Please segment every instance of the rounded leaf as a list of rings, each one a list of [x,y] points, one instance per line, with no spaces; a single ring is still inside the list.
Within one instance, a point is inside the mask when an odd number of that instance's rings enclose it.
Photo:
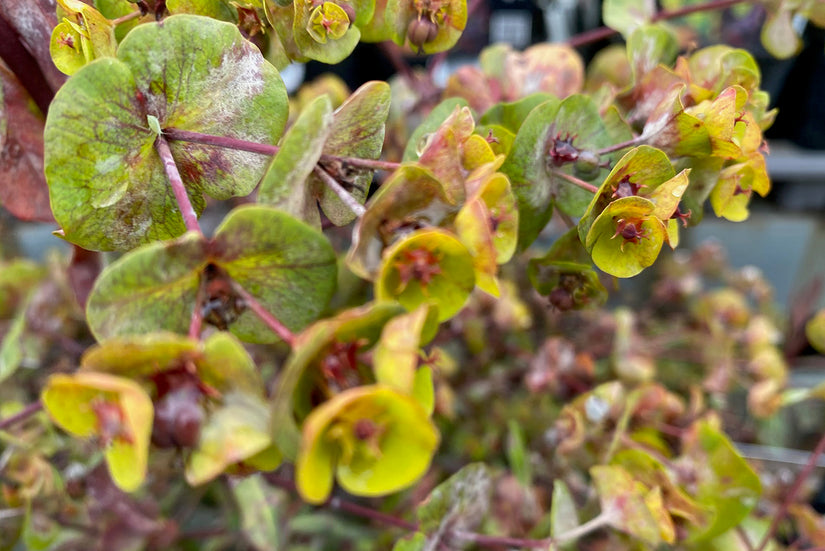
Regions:
[[[105,456],[112,478],[116,485],[127,492],[136,490],[145,478],[153,416],[152,401],[144,389],[134,381],[104,373],[84,372],[71,375],[57,374],[50,377],[41,395],[44,407],[56,424],[68,432],[83,437],[97,435],[106,447]]]
[[[611,275],[622,278],[632,277],[654,263],[667,236],[665,224],[651,213],[656,208],[651,201],[640,197],[626,197],[615,201],[602,212],[593,224],[588,234],[585,245],[591,254],[593,261],[599,269]]]
[[[301,451],[296,464],[296,483],[303,498],[312,503],[319,503],[326,499],[331,489],[331,467],[342,487],[352,494],[364,496],[381,496],[408,487],[426,472],[439,441],[438,431],[425,411],[415,398],[379,384],[346,390],[317,407],[304,422]]]
[[[299,330],[318,317],[329,301],[335,289],[337,268],[335,252],[328,240],[321,232],[279,210],[260,205],[249,205],[235,208],[217,229],[210,246],[213,259],[233,280],[251,294],[271,313],[292,331]],[[278,338],[252,311],[246,310],[230,326],[230,330],[243,340],[253,342],[275,342]]]
[[[257,48],[243,38],[235,25],[197,16],[177,14],[159,23],[142,24],[131,31],[119,46],[116,58],[101,58],[82,68],[60,89],[50,107],[45,130],[45,168],[53,211],[66,239],[86,248],[97,250],[125,250],[150,241],[178,236],[186,230],[160,159],[153,146],[156,136],[149,126],[146,115],[155,116],[162,127],[222,135],[263,143],[275,143],[283,131],[288,111],[285,88],[276,69],[265,60]],[[257,154],[184,142],[172,142],[171,149],[196,212],[205,208],[204,193],[219,199],[247,195],[254,188],[266,168],[266,157]]]

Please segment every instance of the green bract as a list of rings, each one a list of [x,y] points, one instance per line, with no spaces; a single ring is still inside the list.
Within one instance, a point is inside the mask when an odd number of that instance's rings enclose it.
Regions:
[[[57,374],[50,377],[41,395],[44,407],[56,424],[68,432],[81,437],[97,437],[105,450],[106,461],[113,480],[123,491],[134,491],[140,486],[146,475],[149,442],[152,428],[153,408],[151,399],[139,384],[131,380],[103,373],[84,372],[71,375]]]
[[[409,486],[426,472],[439,441],[438,432],[425,411],[415,399],[379,384],[346,390],[317,407],[304,422],[301,448],[296,464],[296,483],[301,496],[310,503],[321,503],[329,496],[335,477],[345,490],[356,495],[375,496],[391,493]]]
[[[394,299],[410,311],[429,301],[438,307],[438,321],[447,320],[457,313],[468,299],[476,281],[472,256],[466,247],[449,232],[437,228],[417,231],[399,241],[385,252],[381,270],[375,282],[375,295],[380,300]]]
[[[281,322],[293,329],[301,328],[317,317],[326,305],[334,291],[336,274],[335,254],[327,239],[318,231],[280,211],[264,206],[244,206],[233,210],[219,227],[211,240],[191,232],[174,241],[147,245],[124,256],[104,270],[93,289],[86,309],[89,326],[98,338],[135,333],[144,333],[163,329],[180,333],[187,331],[201,279],[210,277],[229,278],[252,295],[270,311],[277,312]],[[225,323],[240,338],[254,342],[273,342],[278,338],[250,311],[237,302],[227,308]]]
[[[275,143],[283,131],[287,116],[286,91],[276,69],[265,60],[255,46],[243,39],[236,26],[199,16],[181,15],[167,18],[163,23],[143,24],[132,30],[119,46],[116,57],[105,57],[83,67],[60,89],[50,107],[45,130],[45,169],[53,212],[67,240],[92,250],[126,250],[150,241],[179,236],[185,229],[161,161],[153,146],[156,136],[147,123],[147,114],[157,117],[161,127],[230,136],[265,143]],[[179,141],[170,146],[196,213],[205,207],[204,194],[220,199],[249,194],[263,173],[267,160],[262,155]]]
[[[306,417],[313,407],[311,393],[314,388],[320,387],[329,393],[330,382],[326,380],[321,366],[331,358],[336,368],[344,367],[346,371],[358,371],[359,365],[340,365],[338,355],[347,355],[350,350],[367,350],[377,342],[387,321],[403,312],[403,308],[399,304],[383,302],[370,304],[344,311],[331,318],[319,321],[309,327],[296,337],[292,352],[283,369],[273,402],[273,427],[279,447],[288,459],[296,458],[300,438],[298,422]]]

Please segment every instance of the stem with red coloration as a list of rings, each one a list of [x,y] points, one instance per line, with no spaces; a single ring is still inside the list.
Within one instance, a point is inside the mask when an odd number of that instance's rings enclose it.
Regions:
[[[163,129],[163,134],[167,139],[175,141],[184,141],[203,144],[272,156],[278,153],[280,149],[278,146],[263,144],[225,136],[218,136],[171,128]],[[320,161],[327,161],[338,162],[355,167],[376,170],[393,171],[400,167],[400,163],[385,161],[333,155],[322,154]]]
[[[712,0],[706,3],[687,6],[674,10],[664,10],[654,15],[651,22],[673,19],[695,13],[725,9],[744,2],[749,2],[752,0]],[[576,35],[567,40],[567,44],[572,47],[577,47],[600,41],[611,37],[619,33],[617,31],[608,27],[599,27],[601,28],[592,29]]]
[[[186,227],[188,231],[194,231],[202,235],[201,229],[199,225],[197,215],[190,201],[186,190],[168,144],[165,137],[161,134],[156,137],[155,146],[163,162],[164,169],[176,199]]]
[[[558,176],[577,186],[594,194],[598,192],[598,187],[588,183],[576,177],[561,171],[553,171],[553,174]]]
[[[805,482],[816,466],[819,458],[825,451],[825,432],[823,434],[809,458],[807,463],[797,477],[793,485],[788,493],[785,497],[779,509],[774,515],[769,528],[759,544],[754,551],[763,551],[770,542],[777,530],[780,522],[784,519],[790,506],[793,502]]]
[[[247,291],[235,281],[231,281],[232,288],[243,300],[246,306],[250,308],[265,324],[285,342],[292,347],[296,336],[261,304]]]
[[[14,425],[25,420],[40,411],[43,406],[39,400],[26,406],[18,412],[4,419],[0,420],[0,430],[5,430]]]
[[[343,188],[337,180],[324,169],[315,165],[313,171],[325,184],[330,190],[334,192],[349,209],[359,218],[364,214],[366,210],[364,206],[359,203],[348,191]]]

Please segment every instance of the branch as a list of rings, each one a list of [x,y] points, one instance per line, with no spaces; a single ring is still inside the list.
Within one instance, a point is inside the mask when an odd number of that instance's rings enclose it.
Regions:
[[[700,12],[720,10],[728,8],[741,3],[752,2],[752,0],[712,0],[705,3],[688,6],[678,9],[669,11],[665,10],[659,12],[652,17],[651,22],[673,19]],[[578,47],[600,41],[611,37],[619,33],[617,31],[608,27],[599,27],[601,28],[592,29],[576,35],[567,40],[567,44],[572,47]]]
[[[195,211],[190,201],[167,141],[163,134],[158,134],[155,142],[155,146],[163,162],[164,168],[171,187],[173,191],[185,224],[188,231],[193,231],[202,234]]]
[[[623,142],[606,147],[596,151],[596,154],[600,156],[606,154],[621,150],[629,147],[633,147],[642,143],[646,140],[642,136],[638,136],[631,139]]]
[[[579,187],[592,193],[597,193],[599,188],[580,179],[567,173],[557,170],[552,173],[561,177],[571,183]]]
[[[250,308],[265,324],[285,342],[292,347],[295,340],[295,335],[263,306],[263,305],[241,286],[233,280],[230,282],[233,289],[243,300],[246,306]]]
[[[167,139],[175,141],[183,141],[226,148],[272,156],[277,154],[280,149],[278,146],[263,144],[225,136],[218,136],[171,128],[163,129],[163,134]],[[322,154],[320,160],[325,161],[342,163],[353,167],[387,171],[393,171],[400,167],[400,163],[352,157]]]
[[[793,485],[775,514],[768,530],[765,534],[758,546],[755,547],[755,551],[763,551],[775,534],[781,521],[785,518],[789,508],[804,484],[816,466],[818,461],[819,456],[825,452],[825,432],[818,442],[816,447],[810,456],[807,463],[798,475]]]
[[[0,430],[5,430],[14,425],[25,420],[41,410],[42,410],[42,404],[39,400],[26,406],[16,413],[4,419],[0,420]]]
[[[132,20],[141,17],[143,14],[138,10],[117,18],[110,20],[110,22],[113,26],[117,26],[121,24]]]
[[[324,169],[316,165],[313,171],[325,184],[328,188],[332,190],[351,211],[359,218],[363,216],[366,210],[364,206],[359,203],[350,193],[341,186],[339,182]]]

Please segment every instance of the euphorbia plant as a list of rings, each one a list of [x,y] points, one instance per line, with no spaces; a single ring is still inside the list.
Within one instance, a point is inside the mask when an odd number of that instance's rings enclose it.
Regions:
[[[0,315],[9,326],[0,353],[0,379],[27,381],[23,359],[35,343],[67,347],[74,356],[67,366],[38,355],[49,377],[30,386],[40,401],[19,410],[3,407],[2,487],[14,537],[40,549],[100,541],[159,548],[209,536],[217,547],[236,526],[254,549],[339,535],[306,528],[277,487],[292,489],[307,503],[335,506],[416,533],[396,543],[398,549],[434,549],[467,544],[554,548],[583,538],[621,550],[667,545],[680,549],[767,548],[790,510],[794,529],[813,543],[823,536],[808,509],[792,505],[800,485],[778,498],[762,490],[758,476],[733,447],[720,416],[728,400],[743,390],[754,418],[769,418],[781,406],[822,392],[785,393],[786,371],[760,281],[728,274],[713,253],[675,262],[643,311],[603,310],[612,278],[630,278],[658,262],[664,244],[677,248],[680,234],[701,221],[705,203],[729,221],[746,220],[750,195],[769,192],[762,133],[774,120],[756,63],[747,51],[717,45],[682,55],[674,32],[654,22],[674,15],[605,1],[605,20],[625,35],[626,45],[603,49],[588,68],[568,44],[535,45],[520,53],[501,43],[481,51],[480,66],[461,67],[439,91],[428,76],[406,71],[406,80],[367,83],[344,99],[306,89],[299,110],[292,110],[279,71],[291,60],[342,61],[360,41],[392,41],[418,54],[446,51],[457,41],[473,8],[461,0],[316,1],[60,1],[48,46],[57,69],[71,75],[48,106],[42,161],[50,202],[19,211],[58,222],[57,235],[74,245],[74,260],[66,272],[9,260],[0,274]],[[821,2],[770,2],[766,42],[772,46],[790,9],[821,21]],[[415,488],[407,494],[369,503],[380,509],[419,504],[417,523],[345,500],[343,494],[376,498]],[[213,533],[187,533],[188,511],[211,511],[214,502],[224,523]],[[3,71],[4,123],[22,121],[19,85]],[[201,230],[199,216],[232,198],[222,221],[212,233]],[[697,282],[722,272],[728,288],[710,293]],[[811,344],[822,347],[821,315],[807,326]],[[121,253],[102,268],[95,250]],[[102,513],[108,506],[130,511],[118,520]],[[39,523],[64,527],[37,539]],[[546,229],[551,221],[568,227],[561,237]],[[108,474],[95,467],[100,457],[88,450],[102,450]],[[64,437],[50,429],[52,424],[88,441]],[[404,129],[407,114],[422,122]]]

